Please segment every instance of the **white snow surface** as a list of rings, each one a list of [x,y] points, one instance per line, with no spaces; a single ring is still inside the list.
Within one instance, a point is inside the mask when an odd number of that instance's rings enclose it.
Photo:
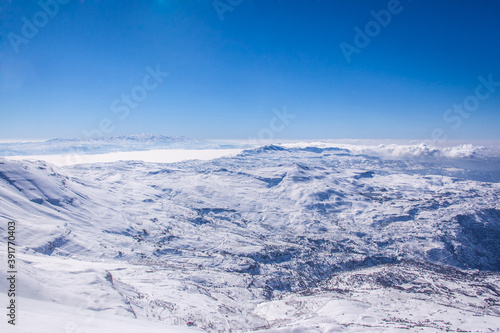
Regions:
[[[130,331],[283,332],[499,332],[500,323],[500,166],[497,152],[490,147],[466,146],[438,148],[422,144],[369,146],[312,142],[264,146],[235,155],[205,161],[193,160],[166,164],[135,161],[83,164],[60,167],[41,161],[15,161],[0,158],[0,262],[6,263],[7,221],[17,221],[18,325],[14,328],[1,323],[2,332],[126,332]],[[7,290],[6,269],[0,272],[0,290]],[[0,293],[0,304],[7,304],[6,293]]]
[[[140,332],[163,333],[189,333],[204,332],[199,329],[177,326],[172,326],[144,319],[135,319],[117,315],[109,314],[102,310],[97,311],[84,309],[85,303],[78,307],[60,305],[54,302],[41,301],[29,298],[17,297],[18,306],[22,309],[15,326],[10,325],[4,320],[0,322],[0,331],[5,332],[39,333],[72,332],[91,333],[95,332],[118,333],[135,333]]]

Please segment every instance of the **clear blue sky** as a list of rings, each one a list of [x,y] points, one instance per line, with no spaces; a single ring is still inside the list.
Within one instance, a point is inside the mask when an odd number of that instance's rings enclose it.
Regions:
[[[357,138],[429,139],[437,127],[450,139],[500,139],[500,84],[478,88],[481,99],[475,98],[480,76],[500,83],[500,1],[420,0],[401,0],[398,7],[394,1],[338,0],[284,1],[220,0],[215,8],[213,1],[162,0],[127,1],[65,0],[55,8],[55,0],[41,0],[47,4],[45,13],[38,0],[1,0],[0,5],[0,139],[72,137],[82,137],[85,130],[104,128],[107,136],[135,133],[148,133],[205,138],[240,138],[257,137],[266,127],[277,139]],[[356,47],[356,26],[364,32],[367,24],[375,20],[370,11],[379,11],[392,9],[390,22],[368,24],[371,36],[368,46],[358,41],[356,52],[347,60],[340,45]],[[296,116],[283,126],[272,111],[284,109]],[[148,68],[170,73],[158,83],[148,73]],[[466,100],[473,112],[453,111],[453,104],[462,105]],[[138,100],[130,108],[122,98],[133,92]]]

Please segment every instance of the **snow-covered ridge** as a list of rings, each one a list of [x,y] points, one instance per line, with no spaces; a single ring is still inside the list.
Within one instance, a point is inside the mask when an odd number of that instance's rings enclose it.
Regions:
[[[296,143],[272,144],[256,148],[244,150],[241,156],[250,156],[275,151],[289,154],[304,153],[315,153],[318,158],[325,156],[350,156],[354,159],[361,158],[378,160],[393,164],[399,172],[425,173],[492,182],[500,182],[500,148],[495,146],[487,147],[468,144],[446,147],[437,147],[423,143],[410,145],[392,144],[369,145],[320,142],[298,142]]]

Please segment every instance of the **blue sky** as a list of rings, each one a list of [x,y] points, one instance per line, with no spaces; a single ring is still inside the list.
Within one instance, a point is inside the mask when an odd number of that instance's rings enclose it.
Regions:
[[[270,1],[232,0],[202,1],[158,0],[147,1],[45,0],[39,1],[13,0],[0,3],[0,139],[74,137],[96,134],[110,136],[134,133],[148,133],[205,138],[240,139],[266,134],[278,139],[326,139],[348,138],[429,139],[433,137],[456,139],[499,139],[500,109],[500,1],[409,0],[371,1],[352,0]],[[282,111],[295,115],[284,122],[273,118]],[[357,51],[346,55],[341,44]],[[159,71],[156,81],[150,71]],[[366,36],[357,36],[357,30]]]

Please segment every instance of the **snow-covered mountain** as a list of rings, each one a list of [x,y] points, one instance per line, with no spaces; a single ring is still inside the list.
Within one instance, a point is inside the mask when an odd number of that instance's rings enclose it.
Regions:
[[[182,137],[172,137],[163,135],[145,134],[133,134],[128,135],[109,137],[61,138],[38,142],[16,142],[0,143],[0,156],[21,156],[59,154],[77,154],[81,155],[90,154],[102,154],[115,152],[132,151],[140,151],[156,149],[210,149],[239,148],[241,145]]]
[[[117,315],[200,329],[210,332],[334,332],[463,331],[480,332],[497,331],[500,326],[500,171],[499,155],[486,148],[464,146],[438,149],[427,145],[366,147],[317,143],[290,143],[247,150],[236,156],[212,160],[161,164],[133,161],[104,164],[89,164],[58,168],[44,162],[10,161],[0,158],[0,216],[3,240],[6,235],[6,221],[17,220],[19,251],[23,252],[20,265],[21,293],[23,297]],[[0,274],[0,287],[4,287],[6,277]],[[86,328],[85,319],[78,324]]]

